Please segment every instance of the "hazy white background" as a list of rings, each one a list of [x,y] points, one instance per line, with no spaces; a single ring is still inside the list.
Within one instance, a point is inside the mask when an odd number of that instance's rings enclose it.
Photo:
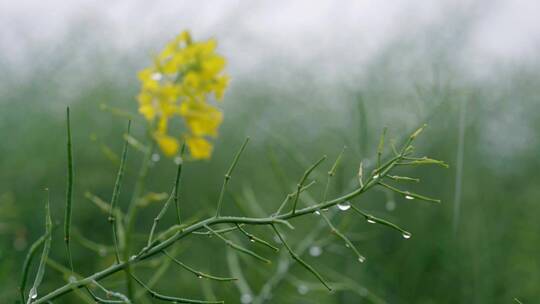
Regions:
[[[404,37],[424,41],[426,47],[453,30],[446,27],[454,21],[459,25],[468,24],[459,45],[453,45],[456,58],[465,66],[473,65],[478,73],[486,73],[485,66],[494,60],[517,62],[535,59],[539,50],[540,32],[539,12],[540,0],[474,1],[412,1],[402,0],[380,1],[171,1],[88,1],[84,0],[62,1],[21,1],[5,0],[0,3],[0,53],[11,62],[26,66],[50,59],[66,43],[85,44],[85,36],[65,41],[73,35],[89,35],[89,43],[96,49],[111,48],[131,55],[137,48],[148,54],[156,49],[151,45],[155,40],[166,41],[182,29],[189,28],[198,37],[216,36],[219,40],[222,50],[230,59],[230,68],[235,73],[248,73],[273,61],[292,63],[299,68],[323,68],[329,77],[340,76],[346,66],[364,64],[391,42]],[[76,32],[85,27],[87,32]]]

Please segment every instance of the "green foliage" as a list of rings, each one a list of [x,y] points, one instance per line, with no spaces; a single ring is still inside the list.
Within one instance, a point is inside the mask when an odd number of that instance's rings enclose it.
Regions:
[[[213,276],[190,267],[166,252],[189,236],[201,231],[222,241],[230,248],[269,265],[271,261],[251,249],[236,243],[225,236],[237,230],[246,236],[253,243],[260,243],[278,252],[278,248],[245,230],[242,226],[268,226],[272,229],[280,243],[284,246],[295,261],[318,279],[329,292],[333,290],[330,283],[312,266],[293,250],[283,234],[278,230],[277,224],[294,229],[289,220],[316,213],[321,216],[334,233],[352,249],[360,262],[365,262],[365,257],[360,254],[353,242],[335,227],[324,212],[329,208],[337,205],[338,209],[345,210],[351,208],[350,200],[363,194],[375,186],[383,186],[410,199],[414,198],[429,201],[438,201],[407,191],[402,191],[383,182],[397,165],[408,165],[404,160],[412,159],[413,142],[424,127],[417,130],[407,139],[400,152],[395,151],[394,156],[381,164],[381,157],[384,151],[384,141],[382,137],[377,152],[377,166],[365,180],[360,176],[360,183],[353,191],[332,199],[327,199],[330,180],[335,174],[344,150],[339,155],[329,171],[323,199],[313,205],[297,209],[300,196],[308,187],[304,186],[310,175],[327,157],[322,157],[304,172],[297,186],[291,211],[282,214],[283,208],[292,196],[287,194],[287,198],[273,215],[258,217],[226,216],[221,215],[224,196],[229,181],[242,153],[245,149],[249,139],[245,140],[236,154],[227,172],[218,198],[216,215],[205,219],[199,219],[185,225],[176,224],[166,229],[164,237],[155,238],[159,221],[165,216],[172,200],[178,201],[182,161],[179,164],[173,189],[156,217],[148,234],[146,245],[139,250],[135,255],[131,255],[130,240],[134,238],[134,226],[140,206],[139,202],[143,196],[143,191],[149,169],[152,149],[146,150],[142,161],[141,170],[137,179],[127,217],[116,217],[123,212],[117,209],[117,202],[127,157],[128,140],[124,141],[124,147],[110,205],[97,199],[97,204],[104,211],[108,211],[108,219],[112,225],[114,249],[116,261],[113,265],[86,277],[75,276],[70,247],[73,175],[72,146],[69,107],[67,112],[68,154],[68,168],[67,199],[64,232],[71,274],[68,283],[42,296],[37,296],[37,290],[41,283],[49,253],[52,234],[52,224],[48,199],[46,207],[46,229],[44,241],[38,240],[31,249],[23,268],[23,276],[21,282],[21,298],[24,302],[24,291],[29,264],[36,249],[43,242],[44,249],[33,286],[30,290],[28,303],[45,303],[59,298],[79,288],[84,288],[95,302],[102,303],[128,303],[140,301],[140,294],[130,282],[135,281],[152,297],[164,301],[179,303],[223,303],[223,301],[206,301],[166,295],[159,293],[136,276],[137,266],[161,253],[189,272],[196,274],[198,278],[206,278],[222,282],[235,281],[239,279]],[[125,271],[127,296],[117,291],[111,291],[98,282],[111,276],[119,271]],[[408,239],[412,235],[391,222],[374,217],[353,206],[356,211],[365,217],[369,223],[379,223],[393,228],[401,232],[404,238]],[[101,297],[91,289],[91,285],[98,286],[108,297],[115,296],[118,300],[111,300]],[[125,232],[124,248],[119,247],[117,227]],[[211,227],[224,224],[230,227],[217,230]],[[94,246],[92,241],[84,241],[90,248]],[[424,164],[441,164],[433,160]],[[119,251],[123,251],[122,260]],[[178,221],[179,208],[176,213]],[[130,128],[128,123],[128,137]]]

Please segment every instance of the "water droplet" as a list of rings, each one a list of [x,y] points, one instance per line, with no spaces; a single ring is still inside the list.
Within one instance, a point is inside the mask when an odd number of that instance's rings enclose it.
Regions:
[[[372,216],[368,216],[367,221],[367,222],[371,224],[375,224],[376,222],[373,218]]]
[[[351,246],[347,243],[346,242],[345,247],[349,248]]]
[[[297,289],[298,293],[302,295],[304,295],[308,293],[309,292],[309,288],[306,285],[302,284],[297,287]]]
[[[160,73],[153,73],[151,77],[152,79],[156,81],[160,81],[162,79],[163,75]]]
[[[154,153],[151,158],[153,162],[158,162],[160,159],[160,155],[158,153]]]
[[[358,260],[360,263],[364,263],[366,259],[365,257],[361,256],[358,258]]]
[[[29,298],[32,299],[36,299],[38,295],[37,294],[37,290],[34,288],[32,288],[29,293]]]
[[[322,253],[322,248],[318,246],[311,246],[309,250],[309,254],[314,257],[317,257],[321,255]]]
[[[408,239],[410,239],[412,236],[412,234],[408,232],[403,232],[402,234],[403,238]]]
[[[138,257],[135,255],[134,255],[130,257],[130,260],[134,260]]]
[[[351,206],[349,201],[344,201],[346,202],[338,203],[337,205],[338,209],[342,211],[346,211],[346,210],[350,209]]]
[[[405,195],[405,199],[409,200],[413,200],[415,198],[409,195]]]
[[[251,294],[242,294],[240,300],[242,304],[248,304],[252,302],[253,298]]]
[[[313,213],[316,215],[320,215],[321,214],[320,211],[317,210]]]
[[[373,177],[373,179],[377,179],[381,176],[379,174],[375,174]]]
[[[390,200],[386,202],[385,206],[388,211],[392,211],[395,210],[396,206],[396,205],[395,201],[391,200]]]
[[[203,276],[199,274],[198,276],[197,274],[197,278],[202,279],[203,277]]]
[[[78,281],[77,280],[75,276],[71,275],[70,277],[69,275],[68,281],[71,283]]]
[[[182,164],[183,160],[182,157],[178,156],[174,158],[174,162],[177,166],[178,165]]]
[[[254,238],[250,238],[250,241],[254,243],[256,242]]]

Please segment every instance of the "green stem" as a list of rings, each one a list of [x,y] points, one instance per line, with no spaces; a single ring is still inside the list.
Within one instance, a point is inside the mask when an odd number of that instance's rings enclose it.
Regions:
[[[114,246],[115,250],[115,254],[116,262],[119,263],[120,261],[120,256],[118,243],[117,228],[118,224],[115,212],[116,205],[120,193],[121,183],[123,178],[125,165],[127,157],[128,146],[128,142],[129,141],[125,140],[122,153],[120,164],[115,183],[113,190],[110,206],[109,217],[108,219],[111,224],[112,228]],[[128,137],[130,132],[131,121],[128,121],[127,132]]]
[[[70,245],[70,237],[72,209],[73,183],[73,171],[74,173],[73,164],[72,141],[70,118],[70,108],[67,106],[66,113],[67,144],[67,178],[66,201],[65,215],[64,228],[64,239],[66,247],[67,255],[70,267],[73,272],[74,270]]]
[[[312,171],[318,166],[327,158],[326,155],[325,155],[305,171],[302,177],[297,185],[297,188],[293,203],[292,214],[295,214],[299,197],[304,184],[306,180]]]
[[[144,190],[144,185],[146,177],[147,176],[155,144],[152,140],[152,146],[146,151],[134,188],[133,193],[126,217],[125,244],[123,252],[123,258],[125,262],[126,281],[128,293],[128,298],[132,299],[134,294],[134,288],[132,280],[131,269],[129,259],[131,248],[132,232],[137,216],[138,206],[138,202]]]
[[[181,179],[181,175],[183,166],[183,158],[185,150],[185,143],[183,143],[181,149],[180,156],[180,160],[178,164],[177,172],[175,181],[174,190],[174,199],[178,224],[179,226],[181,223],[180,207],[179,196],[179,188]]]
[[[246,146],[249,141],[249,137],[247,137],[238,151],[235,156],[232,163],[224,177],[224,180],[220,193],[217,206],[216,217],[219,217],[221,212],[223,200],[227,185],[232,175],[232,173],[238,162],[240,157]]]
[[[275,226],[276,225],[271,225],[278,237],[284,245],[289,252],[292,258],[295,260],[314,275],[329,291],[332,291],[332,289],[323,277],[311,266],[304,261],[300,256],[296,254],[286,242],[282,235],[280,233]]]

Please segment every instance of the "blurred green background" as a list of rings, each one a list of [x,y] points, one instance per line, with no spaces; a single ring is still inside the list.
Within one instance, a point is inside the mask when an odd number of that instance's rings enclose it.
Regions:
[[[244,2],[189,3],[157,2],[150,6],[141,2],[90,3],[8,3],[2,6],[0,52],[0,296],[7,304],[15,301],[22,262],[30,244],[43,233],[45,187],[50,189],[54,221],[62,223],[66,181],[65,108],[71,106],[76,173],[73,221],[75,229],[84,239],[111,246],[111,235],[106,216],[85,197],[87,191],[109,201],[127,117],[112,108],[136,115],[137,71],[147,65],[163,44],[182,29],[191,28],[196,39],[217,38],[221,53],[229,59],[228,70],[233,79],[223,105],[225,118],[212,160],[186,163],[182,191],[185,216],[196,220],[214,213],[222,178],[236,150],[247,135],[252,139],[235,173],[225,200],[225,213],[254,216],[270,214],[293,188],[306,167],[325,153],[333,160],[344,146],[348,147],[330,192],[333,197],[352,189],[360,160],[371,169],[382,127],[389,127],[389,136],[399,143],[423,122],[429,125],[416,144],[418,153],[447,161],[451,168],[423,167],[401,170],[400,174],[421,177],[422,183],[404,187],[443,200],[441,206],[407,200],[378,188],[354,200],[354,204],[402,226],[414,235],[409,241],[383,226],[370,225],[354,213],[331,210],[335,224],[352,239],[368,260],[363,264],[312,215],[292,221],[297,229],[286,233],[289,243],[303,246],[303,257],[335,284],[337,290],[329,295],[308,272],[294,264],[266,295],[257,297],[268,278],[277,277],[290,258],[281,251],[270,267],[231,253],[215,238],[191,237],[177,246],[177,256],[195,268],[223,276],[240,268],[249,286],[203,281],[172,264],[156,286],[158,291],[187,297],[224,299],[229,303],[337,303],[513,303],[515,297],[524,303],[535,303],[540,294],[539,153],[540,107],[539,25],[531,15],[537,5],[532,1],[500,1],[492,5],[481,1],[443,2],[426,6],[405,1],[388,4],[345,2],[338,7],[330,2],[265,2],[256,4]],[[75,269],[86,276],[113,263],[112,254],[90,250],[80,238],[73,243]],[[148,190],[157,193],[170,191],[175,173],[173,160],[156,156],[148,180]],[[126,209],[142,154],[131,148],[120,204]],[[140,245],[163,201],[146,206],[137,223]],[[59,271],[48,267],[40,295],[59,286],[65,280]],[[51,259],[66,265],[61,229],[55,231]],[[305,197],[321,198],[326,171],[333,161],[327,161],[313,177],[320,182]],[[147,280],[165,260],[155,258],[136,269]],[[112,289],[123,290],[123,276],[117,275],[103,282]],[[90,299],[71,294],[54,303],[84,303]],[[134,120],[134,135],[142,140],[145,125],[142,120]],[[273,242],[271,231],[258,227],[250,230]],[[175,222],[171,213],[159,224],[162,229]],[[264,248],[253,247],[260,255],[275,256]],[[239,234],[236,241],[251,246]]]

